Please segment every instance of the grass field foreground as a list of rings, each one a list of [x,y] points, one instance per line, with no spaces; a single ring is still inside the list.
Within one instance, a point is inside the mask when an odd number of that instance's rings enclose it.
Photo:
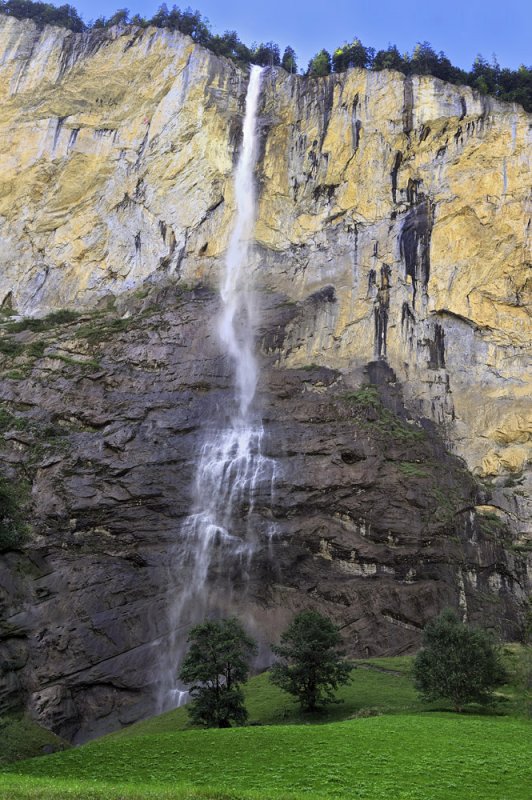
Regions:
[[[11,798],[30,789],[35,793],[17,796],[32,798],[78,798],[120,797],[129,800],[139,797],[186,798],[195,788],[210,798],[251,796],[276,799],[290,796],[300,798],[359,798],[376,800],[530,800],[532,784],[531,731],[528,722],[509,717],[483,717],[438,714],[381,716],[322,725],[292,725],[253,727],[224,730],[196,730],[104,739],[52,756],[11,764],[0,778],[0,790],[9,788]]]
[[[273,800],[293,799],[440,800],[531,800],[532,780],[529,754],[532,747],[532,728],[525,718],[526,701],[517,667],[508,686],[501,687],[495,706],[479,715],[472,710],[464,715],[443,712],[445,705],[425,704],[418,698],[411,681],[411,657],[358,661],[350,683],[338,692],[339,702],[317,715],[302,715],[297,703],[271,684],[266,673],[252,678],[246,687],[246,701],[250,716],[249,727],[226,730],[191,729],[185,707],[138,723],[79,748],[40,758],[5,765],[7,759],[42,752],[42,745],[62,742],[26,720],[12,720],[0,748],[4,763],[0,778],[0,799],[13,800]]]

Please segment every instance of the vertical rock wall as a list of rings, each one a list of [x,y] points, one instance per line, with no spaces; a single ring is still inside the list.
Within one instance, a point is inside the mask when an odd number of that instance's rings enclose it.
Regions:
[[[518,108],[430,78],[357,70],[323,79],[305,79],[267,70],[262,93],[258,218],[254,262],[261,320],[257,333],[263,366],[261,396],[268,447],[281,466],[274,506],[255,505],[262,522],[276,518],[275,558],[256,563],[250,599],[271,640],[292,612],[313,603],[342,624],[355,654],[380,654],[416,648],[423,623],[445,604],[457,605],[470,617],[516,637],[529,589],[524,557],[530,545],[527,466],[530,454],[529,271],[531,260],[531,117]],[[190,484],[206,421],[223,416],[231,377],[211,333],[217,278],[234,212],[231,177],[240,137],[247,74],[174,32],[128,28],[78,35],[1,16],[0,25],[0,301],[3,313],[36,316],[68,306],[86,315],[63,326],[51,323],[38,333],[1,326],[0,400],[5,434],[1,458],[12,481],[23,475],[31,481],[32,537],[26,551],[3,553],[0,568],[0,643],[3,667],[0,702],[9,707],[22,696],[39,719],[65,735],[82,738],[122,725],[153,710],[154,664],[167,632],[164,611],[172,584],[167,554],[190,503]],[[443,440],[475,472],[480,483],[443,447]]]

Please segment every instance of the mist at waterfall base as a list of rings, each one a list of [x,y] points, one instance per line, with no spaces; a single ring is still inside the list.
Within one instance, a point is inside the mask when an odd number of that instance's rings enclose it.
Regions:
[[[241,148],[234,176],[234,190],[236,211],[220,287],[221,310],[217,324],[217,333],[223,353],[230,359],[234,375],[234,403],[227,420],[208,431],[198,461],[192,495],[192,510],[182,525],[171,561],[170,591],[168,605],[170,633],[159,662],[160,676],[157,706],[160,711],[180,705],[187,700],[186,688],[177,683],[178,668],[186,650],[187,635],[191,626],[209,617],[225,617],[235,612],[251,632],[258,633],[253,614],[244,607],[253,559],[268,548],[273,532],[271,525],[261,534],[251,522],[256,498],[271,498],[276,475],[276,462],[262,453],[263,431],[262,421],[254,403],[258,379],[258,368],[254,344],[256,318],[250,272],[250,253],[256,213],[254,174],[258,151],[257,116],[263,69],[252,66],[247,90]]]

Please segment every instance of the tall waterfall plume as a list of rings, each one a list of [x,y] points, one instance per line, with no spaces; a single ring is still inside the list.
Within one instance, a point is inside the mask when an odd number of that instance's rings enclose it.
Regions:
[[[258,151],[257,118],[262,72],[260,67],[252,66],[246,98],[242,143],[234,177],[235,219],[229,242],[220,288],[221,310],[217,324],[217,331],[223,350],[230,359],[234,370],[234,404],[226,423],[210,431],[205,440],[199,458],[194,482],[192,511],[182,526],[173,561],[173,571],[181,573],[180,586],[170,600],[170,635],[161,683],[159,705],[161,709],[177,705],[186,697],[185,691],[176,687],[176,672],[185,650],[188,628],[210,615],[220,616],[235,612],[245,616],[245,599],[254,555],[271,533],[271,528],[261,532],[251,523],[256,497],[270,498],[275,477],[275,461],[262,454],[263,427],[254,405],[258,376],[258,369],[254,345],[254,331],[256,320],[250,274],[250,253],[256,213],[254,174]]]

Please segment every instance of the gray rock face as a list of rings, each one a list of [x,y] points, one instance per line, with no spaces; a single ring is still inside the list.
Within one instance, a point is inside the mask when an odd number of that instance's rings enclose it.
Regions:
[[[258,340],[263,364],[259,399],[267,451],[278,463],[274,496],[257,496],[251,521],[260,543],[247,580],[236,565],[229,573],[235,603],[261,636],[263,652],[296,610],[314,605],[342,625],[350,653],[363,656],[406,652],[418,646],[422,624],[445,605],[459,606],[468,619],[492,626],[506,637],[517,637],[527,592],[523,552],[529,544],[523,489],[529,449],[528,403],[523,379],[529,334],[525,293],[529,255],[530,117],[520,109],[429,78],[353,70],[321,80],[297,78],[279,70],[266,72],[263,85],[255,258],[262,311]],[[209,289],[183,290],[183,283],[215,285],[234,214],[232,180],[247,81],[247,73],[169,31],[123,29],[82,35],[0,18],[0,149],[3,165],[0,189],[0,299],[3,307],[32,315],[63,307],[91,307],[111,294],[120,296],[115,310],[93,311],[68,324],[9,332],[2,324],[0,390],[4,470],[33,528],[26,546],[0,555],[0,702],[4,708],[25,704],[40,721],[77,742],[154,712],[160,664],[170,653],[169,604],[189,578],[173,547],[190,506],[195,463],[206,434],[223,424],[232,399],[232,376],[211,330],[218,301]],[[443,445],[439,432],[478,474],[499,484],[491,495]],[[213,560],[211,580],[218,581],[220,566]],[[507,520],[521,538],[512,539]]]
[[[25,478],[32,484],[28,508],[33,531],[24,550],[4,552],[0,560],[1,703],[5,707],[25,703],[37,719],[63,736],[79,742],[154,712],[158,667],[169,643],[168,599],[187,579],[186,569],[172,560],[173,546],[189,507],[196,458],[208,429],[222,425],[232,401],[232,377],[212,331],[218,302],[212,290],[169,285],[122,299],[115,311],[98,311],[47,331],[10,334],[18,354],[4,357],[1,403],[9,419],[2,455],[12,482]],[[261,293],[261,326],[257,333],[262,366],[259,405],[263,414],[266,453],[279,463],[273,497],[257,497],[251,520],[261,542],[246,585],[237,569],[231,577],[234,592],[267,646],[298,609],[316,607],[341,624],[349,653],[360,656],[407,653],[419,644],[421,627],[446,604],[461,608],[467,619],[492,626],[505,637],[517,637],[527,589],[524,561],[513,548],[507,527],[489,509],[490,502],[459,459],[447,453],[432,423],[412,417],[404,407],[401,386],[384,361],[368,362],[364,381],[376,388],[361,388],[359,379],[325,367],[288,368],[284,363],[295,332],[309,329],[337,303],[334,288],[327,287],[297,303],[275,293]],[[260,533],[273,525],[275,533],[270,543]]]

